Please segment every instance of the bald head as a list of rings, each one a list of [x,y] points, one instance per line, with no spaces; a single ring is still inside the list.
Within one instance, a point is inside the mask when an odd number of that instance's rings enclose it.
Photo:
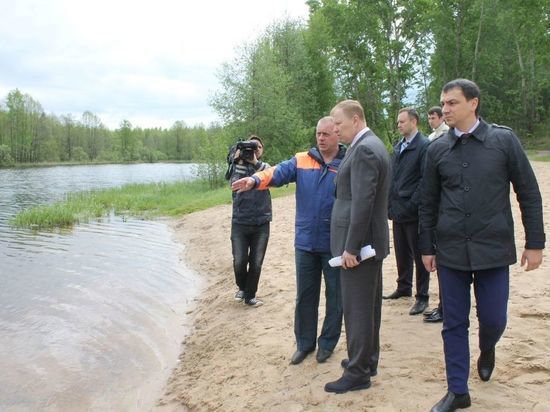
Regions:
[[[338,136],[335,131],[334,127],[334,123],[332,117],[327,116],[320,119],[317,124],[316,131],[316,136],[317,146],[326,163],[333,159],[338,152]]]

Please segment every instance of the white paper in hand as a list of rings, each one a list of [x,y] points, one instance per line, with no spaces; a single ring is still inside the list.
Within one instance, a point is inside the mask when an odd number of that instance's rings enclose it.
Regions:
[[[360,249],[360,255],[358,256],[358,260],[361,261],[368,259],[375,256],[376,255],[375,250],[370,246],[372,245],[367,245]],[[330,259],[328,263],[332,267],[337,267],[342,265],[342,263],[341,256],[340,256]]]

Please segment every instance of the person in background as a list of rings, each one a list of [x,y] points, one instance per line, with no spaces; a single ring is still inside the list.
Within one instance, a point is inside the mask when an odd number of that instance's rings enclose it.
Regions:
[[[409,312],[410,316],[422,313],[427,309],[429,297],[428,291],[430,274],[424,267],[418,247],[418,208],[420,193],[420,182],[422,178],[424,154],[429,141],[418,129],[419,116],[415,108],[404,108],[398,111],[397,126],[402,138],[393,148],[392,161],[392,177],[389,196],[388,217],[392,220],[393,240],[398,276],[396,290],[383,299],[396,299],[412,295],[413,272],[416,267],[416,287],[415,302]]]
[[[428,120],[429,124],[433,131],[428,137],[429,140],[432,141],[444,134],[449,130],[449,126],[444,122],[442,111],[440,106],[432,106],[428,111]]]
[[[261,270],[268,243],[270,231],[270,222],[272,218],[272,204],[269,190],[260,192],[238,193],[233,191],[232,198],[233,202],[232,214],[231,237],[234,273],[238,289],[233,298],[239,302],[243,301],[247,306],[256,307],[263,305],[263,301],[256,297]],[[268,167],[270,165],[260,160],[264,151],[262,140],[257,135],[250,135],[249,140],[257,143],[256,148],[250,155],[244,156],[238,148],[233,155],[230,177],[231,183]]]
[[[433,131],[427,138],[432,141],[445,134],[449,129],[443,118],[441,107],[437,106],[433,106],[428,111],[428,121]],[[424,322],[429,323],[437,323],[443,321],[443,310],[441,302],[441,292],[439,287],[439,301],[437,307],[432,310],[424,312]],[[438,286],[439,284],[439,276],[438,278]]]
[[[335,180],[336,173],[345,153],[345,148],[338,143],[338,137],[334,130],[334,124],[331,117],[323,117],[318,121],[316,129],[316,139],[317,145],[306,152],[297,153],[289,160],[283,162],[278,165],[236,181],[232,185],[233,190],[243,192],[255,188],[261,190],[274,186],[278,187],[296,181],[295,257],[297,290],[294,327],[297,349],[291,358],[291,364],[299,364],[318,346],[316,358],[319,363],[325,362],[332,354],[341,334],[342,320],[342,306],[339,268],[333,268],[328,263],[330,257],[330,218],[334,202]],[[326,306],[321,333],[317,339],[318,311],[320,299],[321,283],[324,275]]]
[[[495,348],[506,327],[509,290],[509,266],[517,261],[510,197],[510,182],[516,194],[525,232],[525,248],[521,257],[521,264],[526,266],[526,272],[540,267],[545,240],[541,196],[536,178],[518,138],[510,128],[488,123],[479,117],[480,89],[475,83],[466,79],[456,79],[446,84],[442,89],[441,102],[444,119],[450,127],[449,132],[431,143],[427,151],[419,211],[420,221],[420,248],[426,269],[432,272],[437,269],[439,275],[444,313],[442,332],[448,389],[444,397],[432,408],[432,412],[445,412],[469,407],[471,403],[468,387],[470,360],[469,336],[470,290],[473,282],[479,328],[479,356],[477,360],[477,371],[482,382],[491,379],[495,364]]]

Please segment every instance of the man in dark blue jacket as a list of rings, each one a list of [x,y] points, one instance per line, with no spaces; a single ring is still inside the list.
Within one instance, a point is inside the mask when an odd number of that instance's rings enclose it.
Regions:
[[[318,340],[317,362],[324,362],[330,357],[340,337],[342,322],[342,306],[339,275],[340,269],[330,267],[328,262],[332,256],[330,252],[330,219],[334,200],[336,172],[345,153],[344,147],[339,145],[332,118],[324,117],[318,121],[316,132],[317,146],[306,152],[298,153],[292,158],[264,171],[232,183],[233,190],[243,192],[254,188],[262,190],[272,186],[281,186],[290,182],[296,182],[295,260],[296,266],[297,292],[295,314],[295,333],[297,344],[297,350],[291,358],[291,364],[299,364],[316,348],[318,315],[322,273],[325,280],[326,312],[321,333]]]
[[[392,222],[394,250],[396,259],[398,276],[396,290],[388,296],[384,296],[385,299],[396,299],[412,295],[412,283],[414,266],[416,266],[416,301],[410,311],[410,315],[416,315],[425,311],[428,306],[429,273],[424,267],[418,247],[418,209],[424,156],[429,140],[418,131],[419,116],[416,110],[412,108],[404,108],[399,111],[397,119],[397,126],[402,138],[393,148],[392,163],[392,177],[388,202],[388,214]]]

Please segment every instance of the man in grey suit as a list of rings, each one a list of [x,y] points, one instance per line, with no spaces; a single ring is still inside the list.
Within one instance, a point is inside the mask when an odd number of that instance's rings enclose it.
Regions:
[[[349,144],[348,150],[339,168],[336,179],[336,197],[331,218],[331,253],[335,256],[342,255],[342,266],[340,276],[348,358],[342,361],[344,372],[341,378],[325,385],[325,391],[338,393],[369,388],[371,384],[370,377],[376,375],[379,355],[379,334],[381,315],[382,289],[382,262],[389,252],[389,233],[387,216],[388,208],[387,201],[391,176],[389,155],[383,143],[367,126],[363,109],[359,102],[352,100],[346,100],[337,104],[331,112],[335,126],[335,130],[343,143]],[[359,257],[360,249],[369,244],[376,250],[376,257],[361,262]]]

